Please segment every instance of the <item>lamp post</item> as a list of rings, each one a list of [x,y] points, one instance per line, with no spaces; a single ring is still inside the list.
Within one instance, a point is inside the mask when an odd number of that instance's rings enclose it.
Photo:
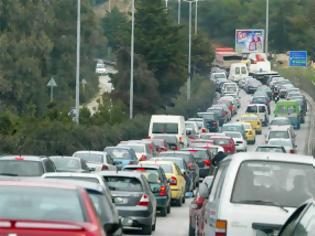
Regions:
[[[129,112],[129,118],[132,119],[133,117],[133,94],[134,90],[133,86],[134,78],[133,72],[134,74],[134,32],[135,10],[135,0],[132,0],[132,10],[131,8],[132,14],[132,22],[131,39],[131,61],[130,78],[130,91]]]
[[[268,42],[269,38],[268,40],[269,34],[269,0],[266,0],[266,28],[265,43],[265,52],[267,56],[268,54]]]
[[[75,108],[76,112],[75,117],[75,121],[78,125],[79,123],[79,111],[80,113],[79,106],[79,102],[80,84],[79,74],[80,70],[80,14],[81,0],[77,0],[77,38],[76,57],[76,81],[75,100]]]
[[[181,0],[178,0],[178,24],[180,24],[181,20]]]

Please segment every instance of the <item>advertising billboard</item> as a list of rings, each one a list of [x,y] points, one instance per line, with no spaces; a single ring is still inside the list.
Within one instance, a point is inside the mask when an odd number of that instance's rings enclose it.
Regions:
[[[239,53],[260,53],[264,52],[264,30],[262,29],[237,29],[235,33],[235,51]]]

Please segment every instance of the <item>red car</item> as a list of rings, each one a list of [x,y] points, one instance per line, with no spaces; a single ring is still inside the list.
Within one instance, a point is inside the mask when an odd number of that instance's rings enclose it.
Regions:
[[[2,180],[0,183],[0,229],[1,235],[46,236],[105,236],[103,229],[94,207],[87,193],[83,188],[67,183],[33,180]]]
[[[228,154],[234,154],[236,151],[235,143],[233,139],[231,137],[223,136],[215,136],[211,137],[211,141],[212,140],[214,145],[218,145],[222,147],[223,147],[225,153]]]

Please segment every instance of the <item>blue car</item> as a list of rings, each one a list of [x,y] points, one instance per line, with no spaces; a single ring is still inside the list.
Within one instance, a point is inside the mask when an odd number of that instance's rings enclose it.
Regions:
[[[288,117],[290,121],[290,122],[294,129],[300,129],[300,124],[301,122],[300,117],[296,116],[290,116],[292,117]]]
[[[114,161],[114,165],[116,166],[118,170],[120,170],[125,166],[127,165],[138,164],[138,161],[139,162],[135,152],[131,147],[119,146],[113,146],[111,147],[106,147],[104,150],[104,152],[108,153],[113,160]]]

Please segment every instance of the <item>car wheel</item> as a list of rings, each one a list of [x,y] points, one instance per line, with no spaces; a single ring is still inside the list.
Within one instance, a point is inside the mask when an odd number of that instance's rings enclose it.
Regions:
[[[152,234],[152,230],[153,226],[151,225],[146,225],[142,227],[142,233],[145,235],[151,235]]]
[[[155,231],[156,227],[156,215],[155,217],[154,224],[152,226],[152,231]]]
[[[181,207],[182,205],[182,198],[175,200],[177,201],[176,204],[177,202],[177,206]]]
[[[195,236],[195,230],[190,224],[189,227],[189,236]]]
[[[161,216],[165,217],[166,215],[167,217],[167,208],[169,207],[163,207],[165,208],[161,208],[160,212]]]
[[[167,209],[167,213],[170,214],[171,212],[171,203],[169,202]]]
[[[183,196],[182,201],[183,204],[185,204],[185,196]]]

